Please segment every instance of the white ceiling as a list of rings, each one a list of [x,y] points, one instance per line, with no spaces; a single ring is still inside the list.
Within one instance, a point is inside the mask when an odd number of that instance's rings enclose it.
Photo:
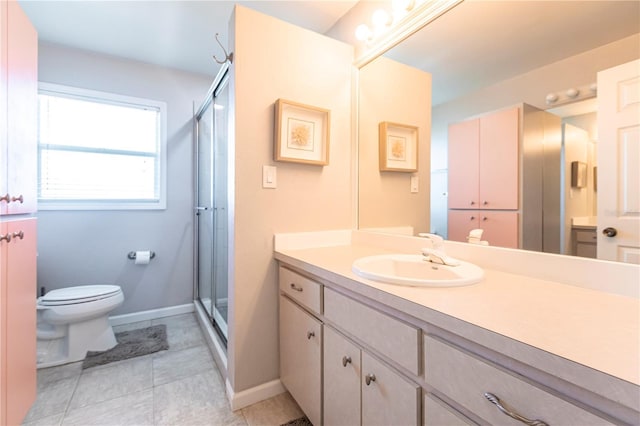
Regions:
[[[640,32],[640,1],[587,0],[583,1],[517,0],[503,1],[466,0],[388,53],[389,57],[433,73],[433,103],[437,104],[552,62]],[[353,31],[357,23],[366,23],[373,7],[389,5],[390,1],[358,0],[229,1],[217,0],[93,1],[19,0],[37,30],[41,41],[74,47],[213,76],[219,68],[211,56],[224,57],[214,35],[219,32],[222,44],[227,46],[228,24],[234,4],[240,4],[308,29],[354,43]]]
[[[222,45],[227,45],[228,25],[234,4],[240,4],[280,19],[320,33],[326,33],[358,0],[322,1],[203,1],[167,0],[143,1],[84,1],[20,0],[21,5],[38,31],[40,41],[78,48],[208,75],[215,76],[219,66],[212,60],[212,55],[223,58],[222,50],[215,41],[215,34],[219,32]]]
[[[537,68],[598,47],[640,32],[640,1],[587,0],[583,1],[543,1],[539,0],[483,1],[464,1],[392,50],[386,55],[398,61],[433,73],[433,104],[435,105]],[[636,52],[640,56],[640,38]]]

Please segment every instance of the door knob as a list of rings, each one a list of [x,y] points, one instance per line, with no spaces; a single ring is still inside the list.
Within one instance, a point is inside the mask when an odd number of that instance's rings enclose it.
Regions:
[[[606,227],[602,232],[605,236],[609,237],[613,237],[617,235],[617,231],[616,229],[611,227]]]

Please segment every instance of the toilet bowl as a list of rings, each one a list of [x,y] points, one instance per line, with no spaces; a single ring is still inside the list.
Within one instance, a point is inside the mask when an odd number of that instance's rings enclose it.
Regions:
[[[38,362],[38,368],[48,367],[83,360],[86,356],[87,351],[102,351],[110,349],[117,344],[111,325],[108,320],[109,313],[123,303],[124,296],[120,287],[115,285],[90,285],[72,287],[53,290],[37,299],[37,315],[38,319],[37,336],[39,345]],[[41,352],[40,347],[50,348]]]

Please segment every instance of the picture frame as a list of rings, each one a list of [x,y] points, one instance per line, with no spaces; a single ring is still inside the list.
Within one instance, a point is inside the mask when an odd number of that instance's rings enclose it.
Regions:
[[[379,167],[380,171],[391,171],[412,173],[418,171],[418,127],[410,125],[401,124],[390,122],[379,122]]]
[[[330,110],[283,99],[278,99],[275,104],[275,112],[274,161],[280,161],[324,166],[329,164],[330,118]]]
[[[572,161],[571,164],[571,187],[578,188],[582,188],[586,187],[587,183],[587,164],[583,162],[577,161]]]

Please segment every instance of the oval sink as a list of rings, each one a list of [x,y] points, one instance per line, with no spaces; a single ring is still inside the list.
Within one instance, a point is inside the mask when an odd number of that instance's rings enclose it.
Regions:
[[[484,276],[483,270],[476,265],[459,260],[460,265],[454,266],[442,265],[430,262],[421,255],[393,254],[362,257],[352,264],[352,271],[361,277],[390,284],[410,286],[443,287],[465,286],[480,282]]]

